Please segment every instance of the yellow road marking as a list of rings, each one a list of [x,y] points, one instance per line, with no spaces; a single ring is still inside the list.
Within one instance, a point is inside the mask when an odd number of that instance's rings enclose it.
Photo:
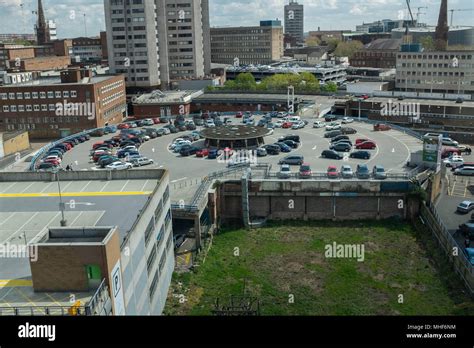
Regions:
[[[68,192],[60,194],[63,197],[88,197],[111,196],[133,196],[146,195],[150,195],[153,193],[150,191],[130,191],[128,192]],[[19,193],[13,193],[9,194],[0,194],[0,198],[30,198],[53,197],[59,197],[59,193],[29,193],[25,194]]]
[[[186,260],[185,258],[186,265],[189,264],[191,256],[191,253],[187,253],[186,256]]]
[[[0,288],[20,287],[32,287],[33,285],[32,280],[17,280],[14,279],[10,280],[0,280]]]
[[[44,294],[51,299],[53,303],[54,303],[58,306],[60,307],[63,305],[59,303],[55,300],[57,299],[55,299],[47,293]]]

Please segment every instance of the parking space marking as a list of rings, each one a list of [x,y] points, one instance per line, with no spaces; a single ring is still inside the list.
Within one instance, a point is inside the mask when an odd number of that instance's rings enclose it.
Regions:
[[[84,192],[87,187],[92,183],[92,181],[88,181],[86,185],[82,188],[81,192]]]
[[[120,191],[121,192],[122,192],[126,189],[125,188],[128,184],[130,180],[127,180],[126,183],[125,183]]]
[[[49,189],[50,186],[54,184],[54,182],[50,182],[52,183],[48,183],[48,185],[45,185],[47,186],[40,191],[42,193]]]
[[[144,191],[149,181],[150,180],[146,180],[146,181],[141,188],[140,192],[141,191]]]
[[[14,213],[10,214],[4,221],[0,223],[0,226],[4,225],[6,222],[17,214],[15,211]]]
[[[23,227],[25,226],[39,214],[39,212],[37,212],[34,214],[22,225],[2,243],[0,244],[5,244],[9,241],[8,240],[14,239],[12,238],[15,237],[17,233],[21,232]]]
[[[109,184],[111,181],[107,181],[100,191],[101,192],[103,192]]]
[[[98,218],[92,226],[97,226],[97,224],[100,220],[105,214],[105,211],[102,211]]]
[[[29,189],[29,188],[35,184],[35,182],[32,183],[27,186],[25,186],[27,187],[20,192],[23,193]]]
[[[84,212],[83,211],[79,212],[79,213],[70,224],[70,226],[74,226],[74,223],[82,216]]]
[[[33,238],[29,239],[31,240],[29,241],[34,240],[42,234],[47,228],[48,230],[49,224],[50,226],[55,219],[62,213],[58,212],[46,223],[46,225],[39,231],[41,232],[37,233]]]
[[[32,307],[36,307],[36,309],[39,309],[34,302],[32,302],[30,298],[23,294],[23,292],[17,287],[14,288],[14,289],[16,292],[20,294],[20,296],[24,298],[27,302],[28,303],[32,305]],[[44,310],[43,309],[44,314],[46,314]]]
[[[130,191],[126,192],[68,192],[60,194],[63,197],[89,197],[112,196],[131,196],[148,195],[152,194],[152,191]],[[14,193],[10,194],[0,194],[0,198],[36,198],[55,197],[59,197],[59,193],[27,193],[23,194],[19,193]]]
[[[55,304],[60,307],[63,305],[55,300],[50,294],[46,293],[44,294]]]
[[[6,192],[17,183],[15,182],[13,183],[12,184],[7,186],[3,191],[2,189],[2,192]]]

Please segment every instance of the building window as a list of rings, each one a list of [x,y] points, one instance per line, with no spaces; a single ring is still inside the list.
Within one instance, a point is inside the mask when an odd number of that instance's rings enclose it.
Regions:
[[[19,99],[23,99],[23,93],[19,93],[21,92],[17,93],[16,94],[16,98]]]
[[[62,96],[62,95],[61,91],[56,91],[55,94],[56,99],[57,98],[61,98]]]
[[[63,91],[63,97],[65,98],[69,98],[69,91]]]
[[[41,111],[45,112],[48,111],[48,105],[46,104],[42,104],[41,107]]]
[[[49,111],[55,111],[56,109],[55,104],[49,104]]]
[[[46,92],[40,92],[40,99],[46,99]]]
[[[72,98],[76,98],[77,96],[77,91],[71,91],[71,96]]]
[[[15,93],[9,93],[9,99],[11,100],[15,100]]]
[[[16,112],[17,110],[17,106],[15,105],[11,105],[10,110],[12,112]]]
[[[47,95],[49,99],[53,99],[54,97],[54,92],[50,91],[49,92],[48,90]]]
[[[24,98],[27,99],[31,99],[31,95],[30,92],[25,92],[24,94]]]
[[[38,92],[32,92],[32,99],[38,99]]]
[[[25,109],[24,105],[19,105],[18,108],[19,113],[20,112],[24,112],[25,110]]]
[[[9,112],[9,106],[8,105],[4,105],[3,108],[3,112]]]

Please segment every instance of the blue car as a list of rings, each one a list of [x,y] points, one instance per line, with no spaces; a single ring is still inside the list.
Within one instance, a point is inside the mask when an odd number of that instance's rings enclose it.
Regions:
[[[472,264],[470,265],[474,265],[474,248],[465,248],[465,252],[469,261]]]
[[[291,148],[287,145],[286,144],[281,142],[277,142],[276,144],[275,142],[275,145],[279,146],[282,153],[283,152],[287,152],[285,153],[291,152]]]
[[[114,133],[117,132],[118,129],[117,126],[113,125],[108,125],[110,126],[106,126],[105,129],[107,131],[110,133]]]
[[[140,153],[136,151],[126,151],[120,152],[121,151],[117,152],[117,157],[120,159],[128,157],[126,156],[131,156],[140,155]]]
[[[219,153],[220,152],[216,149],[210,149],[208,155],[208,159],[216,159],[218,157]]]

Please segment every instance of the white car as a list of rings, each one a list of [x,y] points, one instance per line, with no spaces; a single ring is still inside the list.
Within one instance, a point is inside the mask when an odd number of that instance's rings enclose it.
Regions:
[[[127,170],[132,168],[132,164],[128,163],[120,162],[122,161],[118,161],[106,166],[106,169],[111,170]]]
[[[464,159],[461,157],[456,156],[456,157],[449,158],[444,160],[443,162],[445,163],[446,167],[449,167],[456,168],[464,164]]]
[[[138,151],[138,150],[135,146],[131,145],[129,146],[127,146],[122,149],[122,150],[127,151]]]
[[[284,122],[285,121],[279,120],[275,122],[274,125],[275,128],[281,128]]]
[[[149,159],[145,157],[140,157],[142,158],[138,158],[132,159],[130,163],[135,167],[138,167],[152,164],[155,162],[151,159]]]
[[[299,121],[299,122],[293,124],[291,128],[294,129],[300,129],[305,127],[305,123],[303,121]]]
[[[274,129],[270,128],[266,129],[268,130],[267,136],[270,135],[272,135],[274,133]]]
[[[171,132],[169,128],[164,128],[166,127],[160,129],[163,129],[165,135],[169,135]]]
[[[326,131],[340,130],[342,127],[340,123],[336,122],[333,122],[327,125],[326,126]]]
[[[326,126],[326,122],[322,121],[315,121],[313,124],[313,128],[322,128]]]
[[[345,117],[342,119],[342,123],[344,124],[348,124],[354,122],[354,119],[349,117]]]
[[[455,175],[470,176],[474,176],[474,167],[461,167],[463,168],[459,168],[455,169],[454,173]]]
[[[189,140],[185,140],[181,139],[182,140],[175,141],[172,145],[171,143],[170,149],[174,151],[175,150],[180,147],[181,147],[185,145],[191,145],[191,142]]]
[[[213,120],[209,119],[208,119],[205,124],[206,127],[210,128],[215,127],[215,124]]]
[[[143,122],[144,125],[147,126],[152,126],[154,125],[154,121],[151,119],[145,119]]]

